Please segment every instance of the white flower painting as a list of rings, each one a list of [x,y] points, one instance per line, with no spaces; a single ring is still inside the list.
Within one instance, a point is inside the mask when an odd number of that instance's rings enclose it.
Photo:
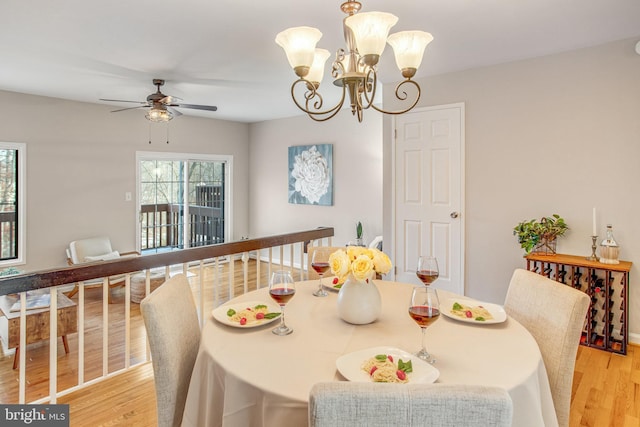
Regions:
[[[332,152],[332,144],[316,144],[318,145],[300,146],[289,147],[289,160],[288,164],[289,172],[289,179],[288,190],[289,203],[298,204],[307,204],[324,205],[329,206],[333,204]]]

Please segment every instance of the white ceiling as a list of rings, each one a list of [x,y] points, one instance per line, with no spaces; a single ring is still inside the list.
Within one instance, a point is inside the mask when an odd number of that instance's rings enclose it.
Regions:
[[[220,0],[114,0],[110,1],[64,0],[2,0],[0,8],[0,89],[94,103],[103,98],[142,101],[155,90],[151,79],[162,78],[167,81],[161,92],[182,98],[184,103],[217,105],[217,113],[182,109],[184,114],[246,122],[252,122],[299,115],[290,98],[290,86],[295,77],[281,48],[274,43],[275,34],[287,27],[305,25],[317,27],[325,34],[318,45],[333,52],[343,46],[341,1],[269,0],[264,1]],[[391,32],[419,28],[432,33],[435,39],[427,49],[419,76],[427,76],[551,54],[633,37],[640,37],[640,0],[361,0],[364,11],[378,10],[394,13],[400,20]],[[399,81],[400,77],[388,48],[380,65],[381,81]],[[138,114],[143,120],[144,110],[132,110],[113,114]],[[328,72],[323,87],[327,90],[337,90],[328,83]],[[129,107],[133,104],[101,103],[119,107]]]

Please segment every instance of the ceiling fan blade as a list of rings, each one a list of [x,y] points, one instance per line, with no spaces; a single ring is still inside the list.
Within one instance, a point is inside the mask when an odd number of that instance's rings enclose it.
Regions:
[[[168,111],[175,117],[177,117],[183,115],[181,112],[173,108],[169,107],[167,107],[167,111]]]
[[[145,101],[135,101],[125,100],[107,99],[102,99],[102,98],[98,100],[104,101],[115,102],[121,102],[134,103],[143,104],[147,104],[147,102]]]
[[[185,108],[195,109],[211,111],[217,111],[217,106],[198,105],[190,104],[171,104],[170,106],[174,107]]]
[[[113,110],[110,112],[117,112],[129,110],[141,108],[150,107],[147,105],[140,105],[140,106],[124,108],[122,109]]]

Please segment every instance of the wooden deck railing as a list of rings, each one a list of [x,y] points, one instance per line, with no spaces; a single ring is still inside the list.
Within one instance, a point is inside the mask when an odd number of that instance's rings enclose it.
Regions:
[[[205,319],[204,294],[211,291],[218,296],[218,288],[228,286],[225,298],[233,298],[236,286],[234,277],[236,259],[240,257],[244,274],[243,292],[247,292],[247,260],[254,258],[268,263],[268,268],[277,263],[279,268],[292,269],[297,280],[306,280],[305,252],[308,244],[331,244],[331,239],[334,234],[333,228],[320,228],[311,230],[187,249],[152,255],[147,255],[35,272],[0,278],[0,295],[18,294],[23,302],[20,314],[20,349],[26,349],[27,311],[24,307],[28,291],[48,289],[51,295],[49,313],[49,338],[58,336],[57,302],[58,286],[79,283],[79,291],[77,299],[78,333],[78,350],[77,384],[58,391],[57,376],[57,340],[49,340],[49,395],[35,400],[30,399],[31,403],[55,403],[57,397],[128,369],[149,359],[148,350],[143,358],[135,357],[132,364],[130,327],[131,315],[131,279],[144,274],[145,294],[150,293],[151,269],[164,268],[165,277],[169,277],[171,266],[181,266],[184,273],[195,271],[198,292],[194,292],[199,309],[202,325]],[[85,329],[85,281],[102,278],[102,354],[103,371],[101,376],[85,382],[85,355],[84,344],[93,330]],[[114,372],[109,372],[109,339],[114,339],[109,330],[110,325],[108,297],[109,293],[108,276],[125,275],[124,320],[124,368]],[[19,385],[18,398],[9,403],[26,403],[26,351],[19,351]],[[216,272],[221,261],[228,264],[228,284],[220,283],[217,276],[205,281],[204,265],[214,265]],[[266,285],[260,283],[260,262],[256,262],[257,288]],[[218,305],[225,301],[217,301]]]
[[[150,204],[141,206],[140,215],[142,250],[161,248],[182,247],[186,243],[191,247],[216,244],[224,242],[224,209],[221,202],[216,200],[212,201],[202,201],[211,205],[205,205],[189,204],[188,209],[188,215],[185,215],[184,206],[180,204]],[[181,237],[184,232],[184,221],[188,223],[187,240]]]

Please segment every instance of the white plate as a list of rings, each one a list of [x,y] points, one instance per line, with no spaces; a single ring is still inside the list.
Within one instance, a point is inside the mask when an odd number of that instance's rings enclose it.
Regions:
[[[334,276],[329,277],[323,278],[322,283],[324,288],[330,291],[335,292],[339,292],[340,288],[338,288],[334,287],[333,282]]]
[[[455,320],[467,323],[480,324],[490,324],[503,323],[507,318],[507,314],[502,306],[495,304],[482,302],[464,298],[452,298],[446,300],[440,304],[440,310],[443,315]],[[451,313],[451,310],[455,302],[465,305],[474,307],[475,306],[481,306],[488,310],[494,318],[483,321],[478,321],[472,318],[462,318]]]
[[[241,326],[238,322],[231,321],[227,313],[229,309],[233,309],[238,312],[248,307],[254,307],[261,304],[266,305],[269,313],[274,312],[280,313],[281,311],[280,306],[271,301],[267,302],[261,301],[248,301],[246,302],[225,304],[213,310],[212,314],[215,319],[221,323],[231,326],[241,328],[252,328],[264,325],[280,319],[280,316],[270,319],[262,319],[251,322]]]
[[[338,370],[344,377],[350,381],[359,382],[371,382],[370,375],[361,369],[366,360],[379,354],[383,354],[392,355],[396,365],[399,358],[405,361],[411,360],[413,372],[407,374],[409,380],[408,383],[432,383],[436,381],[440,374],[438,370],[430,364],[420,359],[416,356],[412,354],[394,347],[386,347],[375,347],[357,351],[342,356],[336,360],[336,365]]]

